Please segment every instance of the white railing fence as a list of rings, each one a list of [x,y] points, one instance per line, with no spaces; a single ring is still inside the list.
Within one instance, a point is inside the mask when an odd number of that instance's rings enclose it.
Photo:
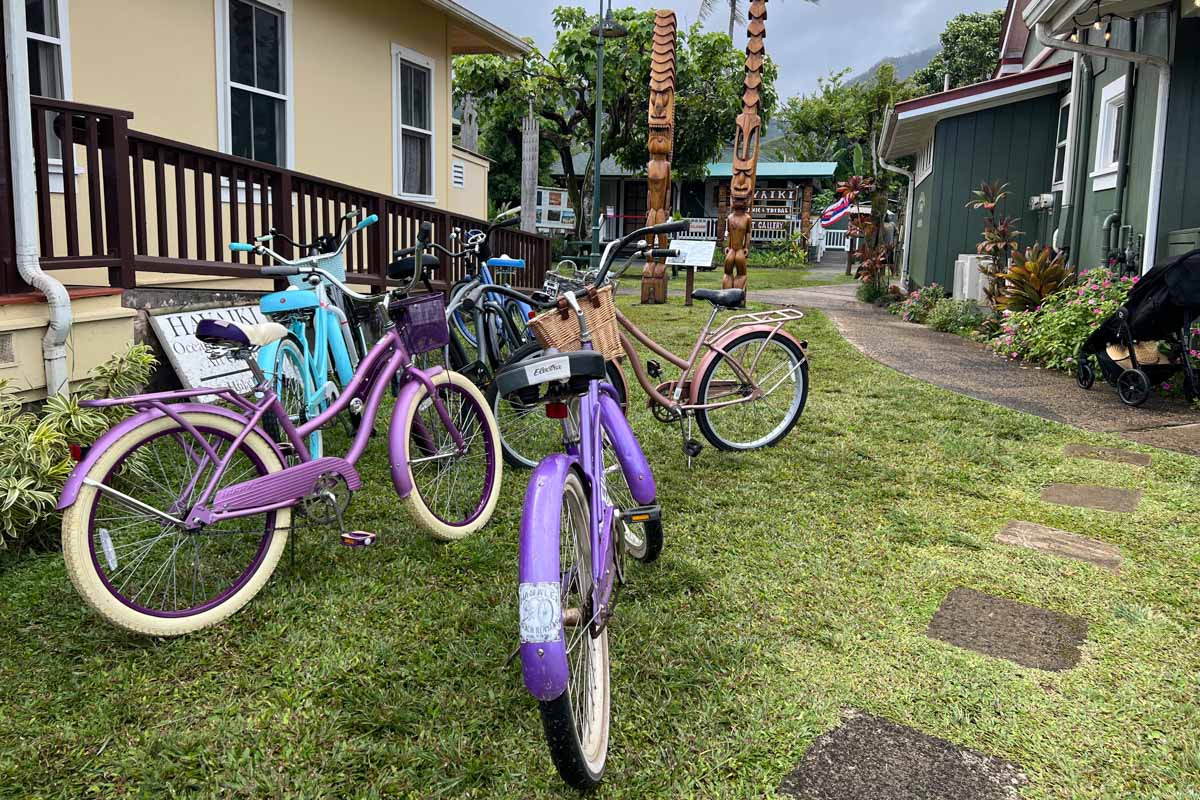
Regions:
[[[849,240],[848,231],[844,230],[825,230],[825,249],[849,251]]]

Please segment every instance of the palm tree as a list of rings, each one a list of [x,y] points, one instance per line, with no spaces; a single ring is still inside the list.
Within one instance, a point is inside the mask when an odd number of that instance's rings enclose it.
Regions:
[[[701,0],[699,12],[699,21],[704,21],[720,6],[729,5],[729,18],[728,35],[733,40],[736,24],[745,22],[742,0]],[[821,0],[806,0],[806,2],[819,3]]]
[[[699,16],[700,21],[704,21],[716,10],[718,3],[722,5],[727,4],[729,8],[729,17],[728,36],[733,39],[736,24],[745,20],[741,0],[701,0]]]

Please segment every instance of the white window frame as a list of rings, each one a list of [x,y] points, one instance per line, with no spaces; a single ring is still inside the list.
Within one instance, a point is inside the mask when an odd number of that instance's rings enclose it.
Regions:
[[[1068,92],[1061,101],[1055,123],[1056,143],[1052,171],[1057,168],[1058,150],[1063,149],[1063,173],[1060,180],[1054,182],[1052,174],[1052,192],[1065,192],[1070,179],[1074,125],[1073,102],[1073,92]],[[1067,125],[1064,133],[1065,139],[1057,140],[1064,108],[1067,112]]]
[[[293,0],[249,0],[252,4],[256,3],[281,13],[283,17],[283,47],[284,51],[283,78],[285,93],[279,94],[234,82],[230,80],[229,49],[229,10],[230,0],[214,0],[216,60],[218,148],[223,153],[232,154],[232,136],[230,114],[231,90],[236,88],[274,98],[284,103],[284,158],[279,167],[290,169],[295,167],[295,120],[293,8]]]
[[[1109,155],[1119,144],[1120,130],[1118,126],[1118,108],[1125,107],[1125,114],[1131,113],[1126,106],[1125,85],[1125,77],[1123,76],[1106,85],[1102,91],[1097,140],[1093,171],[1091,175],[1093,191],[1114,189],[1117,184],[1118,163],[1109,159]]]
[[[921,183],[933,173],[934,165],[934,155],[935,137],[931,137],[927,145],[920,150],[916,155],[916,159],[914,185]]]
[[[403,200],[427,204],[437,204],[437,101],[439,89],[435,58],[393,42],[391,46],[391,56],[393,115],[393,194]],[[430,78],[429,94],[430,106],[430,126],[428,130],[402,124],[401,83],[401,60],[428,70]],[[402,133],[405,129],[430,136],[430,194],[403,193],[403,170]]]
[[[64,101],[73,101],[73,89],[72,66],[70,43],[71,39],[69,21],[69,0],[57,0],[56,6],[59,37],[54,37],[30,32],[27,27],[25,34],[26,40],[33,40],[54,45],[59,48]],[[47,158],[50,193],[55,194],[65,193],[62,158]],[[76,177],[85,174],[85,168],[77,163],[74,169]]]

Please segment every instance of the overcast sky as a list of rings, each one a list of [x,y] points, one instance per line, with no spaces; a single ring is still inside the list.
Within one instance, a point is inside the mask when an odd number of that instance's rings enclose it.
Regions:
[[[780,93],[783,98],[815,89],[818,77],[848,66],[857,74],[884,57],[901,55],[934,45],[947,20],[961,12],[1000,9],[1005,0],[824,0],[817,6],[798,0],[770,0],[766,50],[780,66]],[[543,51],[547,50],[555,37],[550,13],[557,5],[572,4],[570,0],[461,0],[457,1],[521,37],[532,36]],[[684,28],[696,21],[700,0],[678,0],[674,7]],[[614,5],[644,8],[670,7],[661,0],[614,0]],[[718,12],[707,22],[710,29],[725,30],[729,20]],[[578,0],[573,4],[599,8],[599,0]],[[740,28],[734,38],[741,47],[745,41],[745,28]]]

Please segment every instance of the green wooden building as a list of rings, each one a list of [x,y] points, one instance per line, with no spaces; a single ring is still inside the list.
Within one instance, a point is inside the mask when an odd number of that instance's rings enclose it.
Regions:
[[[1069,263],[1083,270],[1106,263],[1137,273],[1200,242],[1200,197],[1194,189],[1200,176],[1200,8],[1194,0],[1099,0],[1009,0],[996,74],[990,81],[897,104],[889,113],[881,141],[881,155],[889,161],[910,157],[915,163],[913,210],[906,218],[911,283],[953,285],[956,260],[974,253],[984,225],[980,213],[966,208],[972,191],[985,181],[1007,182],[1010,194],[1002,213],[1018,219],[1023,245],[1048,244],[1067,253]]]

